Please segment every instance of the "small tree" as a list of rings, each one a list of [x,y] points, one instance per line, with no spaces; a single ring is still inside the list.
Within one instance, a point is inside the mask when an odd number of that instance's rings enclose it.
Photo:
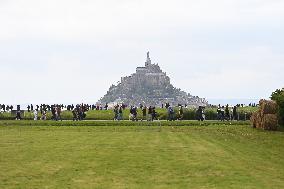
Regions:
[[[271,99],[275,101],[276,101],[277,105],[278,103],[279,108],[278,115],[279,113],[280,123],[283,124],[284,124],[284,88],[280,89],[278,89],[274,92],[271,95]]]

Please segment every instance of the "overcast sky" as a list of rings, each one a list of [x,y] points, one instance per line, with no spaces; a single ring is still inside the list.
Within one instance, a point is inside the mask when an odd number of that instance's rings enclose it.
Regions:
[[[283,71],[284,67],[284,0],[126,0],[50,0],[46,1],[34,0],[0,0],[0,75],[1,79],[0,96],[0,103],[26,103],[95,102],[106,93],[111,84],[116,84],[120,77],[129,75],[134,72],[136,67],[144,65],[146,58],[146,52],[150,51],[152,62],[159,63],[163,71],[169,75],[173,85],[187,92],[201,97],[222,99],[241,98],[268,98],[273,90],[284,87]]]

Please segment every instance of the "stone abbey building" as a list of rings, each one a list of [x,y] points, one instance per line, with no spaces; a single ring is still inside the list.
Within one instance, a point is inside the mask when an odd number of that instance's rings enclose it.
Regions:
[[[169,103],[175,106],[179,104],[185,105],[199,106],[199,105],[203,106],[207,105],[207,101],[205,99],[194,96],[191,95],[174,87],[170,82],[170,78],[163,72],[158,64],[152,64],[148,51],[146,61],[144,67],[137,67],[136,72],[130,76],[124,77],[121,78],[121,82],[117,85],[112,85],[106,95],[100,99],[98,103],[103,104],[108,103],[110,106],[118,104],[122,104],[138,106],[140,104],[148,106],[161,106],[162,104]]]

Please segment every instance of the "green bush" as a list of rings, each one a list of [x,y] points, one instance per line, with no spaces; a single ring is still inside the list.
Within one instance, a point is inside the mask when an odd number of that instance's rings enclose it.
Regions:
[[[279,116],[280,120],[279,120],[281,124],[284,124],[284,88],[280,89],[278,89],[274,92],[272,93],[271,98],[272,100],[276,101],[276,102],[278,105],[279,106],[278,111]]]

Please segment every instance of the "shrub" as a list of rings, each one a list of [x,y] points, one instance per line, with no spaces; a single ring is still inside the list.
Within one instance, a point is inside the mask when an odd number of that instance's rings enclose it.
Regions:
[[[284,124],[284,88],[280,89],[278,89],[274,92],[271,95],[271,99],[275,101],[277,102],[275,103],[277,103],[279,107],[278,109],[278,113],[280,120],[279,120],[281,124]]]

